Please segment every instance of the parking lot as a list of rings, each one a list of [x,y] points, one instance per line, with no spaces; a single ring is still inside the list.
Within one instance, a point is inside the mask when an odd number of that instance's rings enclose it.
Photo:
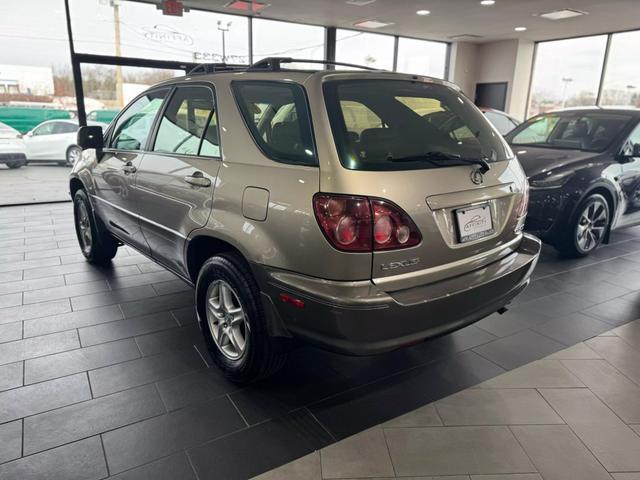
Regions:
[[[64,201],[70,200],[68,192],[68,176],[71,168],[52,164],[31,164],[17,169],[8,169],[5,165],[0,165],[0,206],[22,204]]]

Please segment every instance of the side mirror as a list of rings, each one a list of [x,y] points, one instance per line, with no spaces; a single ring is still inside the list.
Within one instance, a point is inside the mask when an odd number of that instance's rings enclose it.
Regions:
[[[77,135],[77,143],[83,150],[88,149],[92,149],[101,150],[104,146],[103,129],[99,126],[84,126],[79,128]]]
[[[634,144],[633,146],[632,153],[632,157],[640,158],[640,144]]]

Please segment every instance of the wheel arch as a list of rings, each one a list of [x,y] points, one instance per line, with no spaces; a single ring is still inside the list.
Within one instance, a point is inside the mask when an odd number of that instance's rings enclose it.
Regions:
[[[231,243],[220,238],[205,234],[197,234],[187,240],[185,248],[185,263],[189,277],[193,284],[196,284],[200,269],[207,259],[215,255],[225,252],[234,252],[248,264],[246,257],[240,249]]]

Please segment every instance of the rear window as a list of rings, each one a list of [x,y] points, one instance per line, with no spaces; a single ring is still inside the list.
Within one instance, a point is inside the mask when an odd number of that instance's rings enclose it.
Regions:
[[[305,165],[317,165],[310,118],[305,94],[303,88],[299,85],[290,83],[269,81],[236,81],[232,83],[232,88],[241,113],[254,140],[265,154],[272,159],[280,162]]]
[[[345,168],[356,170],[400,170],[434,168],[465,164],[467,160],[483,159],[489,162],[507,160],[513,156],[507,144],[491,126],[481,112],[463,95],[444,85],[400,80],[351,80],[347,81],[331,81],[324,84],[324,92],[332,129],[341,162]]]

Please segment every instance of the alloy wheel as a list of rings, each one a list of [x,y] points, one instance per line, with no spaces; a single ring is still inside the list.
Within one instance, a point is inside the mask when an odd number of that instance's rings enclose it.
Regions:
[[[91,250],[92,244],[92,235],[91,228],[90,219],[87,208],[84,202],[79,202],[78,205],[77,221],[80,235],[81,246],[84,253],[89,254]]]
[[[607,206],[600,200],[595,200],[588,205],[580,215],[576,231],[576,240],[580,249],[586,253],[596,248],[600,243],[606,230],[608,223],[608,215]]]
[[[73,166],[80,159],[81,155],[81,151],[78,147],[73,147],[69,149],[67,156],[67,161],[69,165]]]
[[[242,356],[246,350],[249,331],[249,326],[245,312],[234,289],[224,280],[217,280],[212,282],[207,291],[207,322],[214,341],[221,352],[229,359],[236,360]]]

